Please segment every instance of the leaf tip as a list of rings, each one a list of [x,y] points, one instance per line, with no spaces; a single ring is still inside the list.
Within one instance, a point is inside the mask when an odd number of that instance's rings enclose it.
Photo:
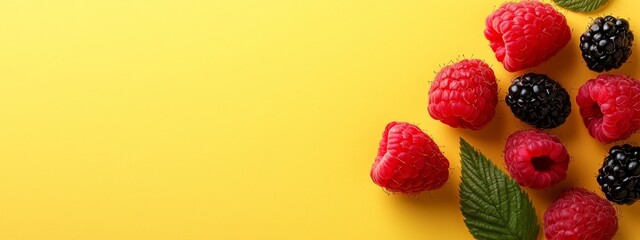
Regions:
[[[464,138],[460,137],[460,146],[461,154],[465,152],[470,152],[475,150],[473,146],[471,146],[471,144],[467,142]]]
[[[469,146],[471,145],[463,138],[461,136],[459,141],[462,148],[462,146],[466,146],[464,147]]]

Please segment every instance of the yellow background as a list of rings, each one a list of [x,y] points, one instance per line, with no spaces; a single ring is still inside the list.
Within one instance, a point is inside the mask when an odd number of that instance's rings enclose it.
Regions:
[[[442,65],[458,59],[473,57],[484,59],[492,65],[500,81],[500,99],[513,76],[496,61],[483,35],[484,18],[503,1],[473,0],[442,1],[244,0],[213,1],[159,0],[122,0],[100,1],[70,0],[0,0],[0,239],[412,239],[470,239],[458,207],[457,187],[460,174],[458,137],[466,137],[504,170],[501,153],[506,137],[515,130],[528,127],[516,120],[501,100],[495,118],[486,129],[477,132],[449,128],[429,117],[426,109],[429,84]],[[451,179],[443,189],[413,197],[387,194],[370,180],[369,174],[385,124],[391,120],[416,123],[436,140],[451,162]],[[582,186],[598,192],[595,173],[610,145],[604,145],[589,137],[575,106],[566,124],[550,132],[560,135],[572,155],[568,179],[556,187],[541,191],[527,190],[536,205],[539,217],[565,187]],[[574,34],[571,43],[551,61],[532,70],[550,75],[568,88],[574,98],[578,87],[596,74],[587,70],[579,56],[578,39],[592,17],[610,13],[631,19],[632,30],[640,31],[640,2],[632,0],[613,0],[608,6],[593,14],[566,13]],[[640,205],[618,207],[621,218],[618,239],[638,239],[637,227],[640,223]],[[636,46],[630,62],[617,72],[639,77],[640,49]],[[640,134],[627,142],[638,142]]]

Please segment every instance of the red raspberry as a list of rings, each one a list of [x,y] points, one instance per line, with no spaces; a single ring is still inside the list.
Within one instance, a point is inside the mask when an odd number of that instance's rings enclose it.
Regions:
[[[460,127],[477,130],[489,123],[495,114],[495,108],[497,104],[497,85],[496,78],[493,71],[487,64],[480,60],[474,59],[461,61],[445,67],[436,75],[435,79],[430,88],[428,110],[432,118],[436,119],[454,128]]]
[[[513,72],[527,68],[536,66],[546,61],[559,52],[569,42],[571,35],[565,16],[558,12],[552,5],[536,1],[523,0],[519,2],[508,2],[503,4],[489,16],[487,17],[485,23],[486,27],[484,34],[489,41],[498,61],[502,62],[506,70]]]
[[[544,215],[544,225],[546,238],[550,240],[571,240],[578,239],[601,240],[611,240],[616,233],[618,228],[618,221],[616,212],[611,203],[595,194],[584,189],[580,188],[571,188],[562,193],[560,197],[547,209]]]
[[[568,166],[570,158],[566,148],[557,137],[537,130],[522,130],[514,133],[509,136],[506,143],[504,151],[505,162],[510,174],[518,184],[536,189],[540,189],[548,187],[560,182],[566,178]]]
[[[584,124],[589,130],[591,136],[604,143],[610,143],[615,141],[627,139],[634,133],[640,129],[640,82],[623,75],[599,75],[599,76],[586,82],[580,89],[576,98]]]
[[[449,173],[449,162],[441,152],[439,148],[434,141],[416,126],[405,122],[391,122],[386,127],[380,142],[378,153],[370,173],[372,180],[378,185],[385,188],[390,192],[413,193],[441,188],[448,179]]]

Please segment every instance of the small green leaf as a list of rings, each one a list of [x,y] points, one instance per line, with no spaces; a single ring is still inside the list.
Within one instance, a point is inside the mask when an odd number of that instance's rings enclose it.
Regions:
[[[568,10],[576,12],[592,12],[606,4],[609,0],[554,0],[555,3],[559,6]]]
[[[526,193],[510,178],[496,167],[492,162],[461,138],[460,143],[460,151],[462,166],[462,177],[459,190],[461,198],[460,202],[465,224],[474,238],[481,240],[536,240],[539,233],[539,228],[535,210]]]

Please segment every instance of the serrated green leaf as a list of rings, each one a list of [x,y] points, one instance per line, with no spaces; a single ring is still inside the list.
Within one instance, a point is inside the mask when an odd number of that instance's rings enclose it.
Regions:
[[[594,11],[603,6],[609,1],[607,0],[554,0],[555,3],[559,6],[568,10],[576,12],[590,12]]]
[[[500,170],[482,154],[461,138],[460,143],[460,153],[462,165],[462,177],[459,190],[461,198],[460,202],[465,224],[474,238],[481,240],[536,240],[540,231],[535,210],[526,193],[522,191],[518,184]]]

